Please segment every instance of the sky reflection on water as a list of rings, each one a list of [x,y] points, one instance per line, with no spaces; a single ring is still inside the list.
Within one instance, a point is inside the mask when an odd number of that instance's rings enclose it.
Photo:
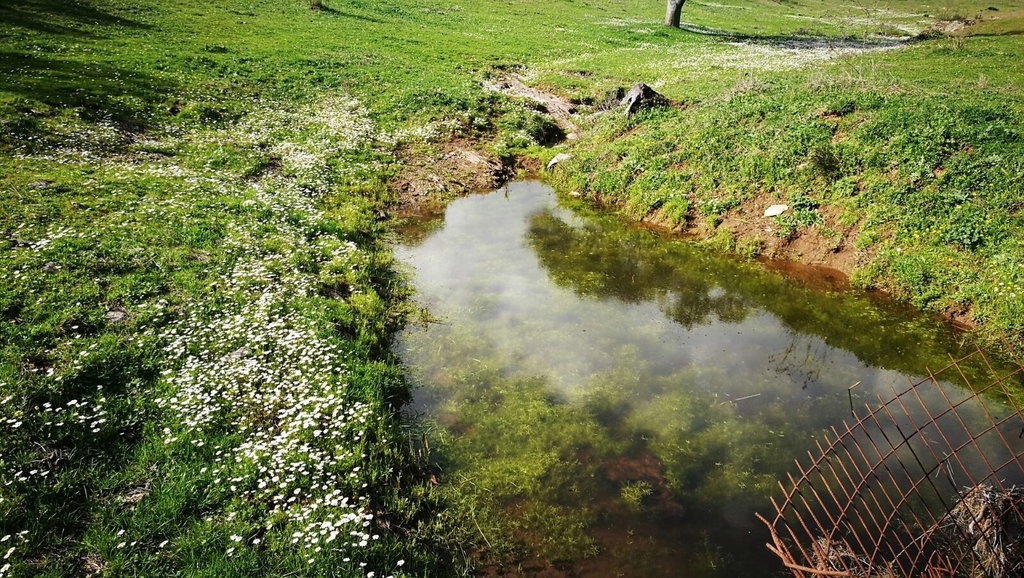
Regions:
[[[795,458],[806,454],[822,430],[849,417],[848,387],[854,383],[858,408],[918,378],[926,367],[942,367],[962,347],[950,327],[859,291],[815,291],[753,263],[742,262],[626,225],[611,217],[560,207],[551,189],[537,182],[520,182],[494,193],[461,199],[449,204],[440,228],[420,228],[395,250],[399,259],[410,267],[419,302],[441,321],[402,332],[397,347],[417,387],[413,407],[457,435],[441,446],[438,458],[464,478],[487,479],[487,455],[472,455],[467,448],[528,462],[539,480],[592,476],[589,498],[554,491],[496,491],[480,498],[482,504],[510,515],[550,502],[555,511],[587,513],[575,527],[595,547],[566,550],[592,562],[576,560],[570,575],[767,576],[778,569],[762,547],[766,537],[752,517]],[[509,393],[544,397],[554,429],[579,422],[596,440],[582,444],[569,429],[544,447],[521,451],[481,438],[497,419],[497,431],[533,431],[546,425],[516,422],[540,418],[504,412]],[[654,489],[636,508],[623,507],[630,489],[641,482]],[[549,466],[534,468],[544,451],[559,456]],[[562,551],[552,544],[537,548],[539,558]],[[532,535],[528,519],[519,535]]]

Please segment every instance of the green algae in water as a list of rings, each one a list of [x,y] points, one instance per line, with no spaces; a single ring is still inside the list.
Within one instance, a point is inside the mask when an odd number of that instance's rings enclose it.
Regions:
[[[413,408],[439,427],[432,457],[454,505],[473,528],[490,564],[554,564],[573,573],[634,576],[769,576],[779,568],[763,546],[766,538],[754,517],[797,457],[804,456],[824,430],[849,416],[848,386],[858,381],[857,406],[902,385],[926,367],[941,367],[960,346],[953,332],[940,323],[856,291],[814,291],[754,264],[717,256],[706,250],[666,239],[580,207],[562,208],[549,188],[537,183],[515,183],[502,192],[454,201],[438,224],[398,248],[398,257],[410,266],[420,301],[441,321],[402,332],[397,346],[417,387]]]

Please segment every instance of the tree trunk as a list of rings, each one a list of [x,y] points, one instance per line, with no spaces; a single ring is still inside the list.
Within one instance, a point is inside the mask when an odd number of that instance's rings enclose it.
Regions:
[[[667,5],[664,25],[678,28],[680,25],[680,16],[682,8],[686,0],[667,0]]]

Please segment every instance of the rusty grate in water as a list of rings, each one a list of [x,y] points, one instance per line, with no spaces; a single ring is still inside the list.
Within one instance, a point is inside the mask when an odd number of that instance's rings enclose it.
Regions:
[[[810,465],[797,464],[800,474],[781,485],[784,495],[781,501],[772,500],[776,514],[771,522],[760,516],[772,532],[769,547],[796,577],[846,576],[857,578],[948,577],[989,578],[1024,577],[1024,416],[1007,391],[1024,383],[1024,368],[1019,361],[999,373],[980,349],[900,391],[893,390],[892,398],[861,415],[853,414],[854,422],[832,430],[810,455]],[[971,382],[988,384],[975,388]]]

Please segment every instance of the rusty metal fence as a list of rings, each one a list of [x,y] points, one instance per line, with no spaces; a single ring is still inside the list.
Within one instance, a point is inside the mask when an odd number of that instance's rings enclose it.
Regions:
[[[1017,361],[998,371],[983,351],[978,350],[900,391],[893,390],[891,398],[853,415],[853,423],[832,429],[804,466],[798,461],[798,477],[790,476],[780,502],[773,499],[774,519],[761,518],[771,532],[769,547],[797,578],[831,576],[863,578],[944,577],[989,578],[1024,577],[1024,417],[1009,391],[1021,389],[1024,367]]]

